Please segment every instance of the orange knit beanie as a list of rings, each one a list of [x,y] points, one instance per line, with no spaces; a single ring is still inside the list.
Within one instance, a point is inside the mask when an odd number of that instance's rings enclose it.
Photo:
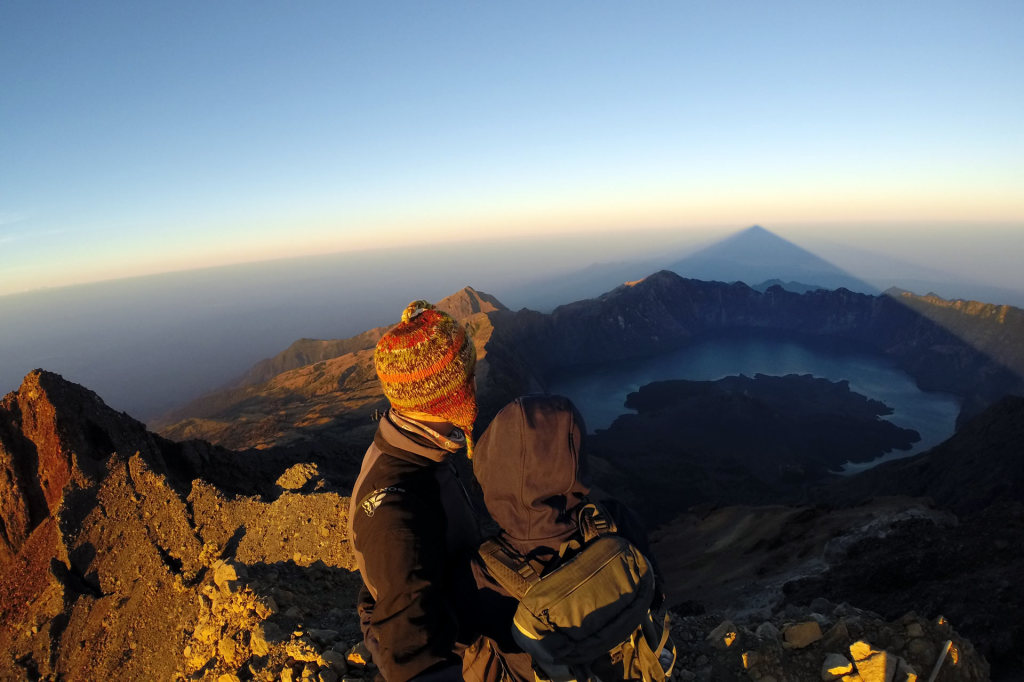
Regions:
[[[375,368],[385,394],[394,408],[401,412],[424,413],[453,424],[464,431],[471,456],[472,429],[477,413],[474,374],[476,359],[475,347],[465,328],[450,316],[426,301],[418,300],[409,304],[402,314],[402,321],[386,333],[377,344],[374,356]]]

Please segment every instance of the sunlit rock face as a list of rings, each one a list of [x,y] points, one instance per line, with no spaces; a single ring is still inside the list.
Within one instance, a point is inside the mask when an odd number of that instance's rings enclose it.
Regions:
[[[104,473],[104,460],[114,451],[129,452],[155,448],[155,442],[141,424],[106,407],[95,393],[64,381],[51,373],[36,371],[26,377],[19,391],[9,394],[0,405],[0,515],[4,554],[0,560],[8,560],[22,546],[33,529],[54,515],[61,503],[64,489],[73,482],[80,487],[93,486]]]
[[[375,417],[389,407],[378,382],[373,363],[374,346],[388,327],[381,327],[347,339],[323,341],[303,338],[275,357],[260,362],[230,386],[197,399],[153,423],[163,436],[176,440],[199,438],[234,449],[265,448],[282,446],[338,452],[356,462],[373,436]],[[494,297],[467,287],[435,304],[466,325],[476,346],[478,362],[476,374],[479,407],[484,415],[492,414],[515,396],[541,388],[526,362],[515,348],[509,348],[493,336],[492,314],[507,310]]]
[[[147,432],[140,423],[107,407],[95,394],[52,373],[36,371],[0,405],[0,449],[5,475],[0,493],[5,549],[0,569],[0,679],[173,679],[194,674],[215,678],[223,673],[265,669],[276,675],[290,663],[287,652],[299,622],[335,634],[310,646],[324,669],[331,667],[322,654],[332,647],[344,651],[360,639],[352,605],[357,585],[346,537],[348,500],[328,466],[304,468],[308,490],[285,490],[296,475],[295,462],[280,453],[245,457],[198,442],[178,444]],[[229,581],[224,560],[243,568]]]

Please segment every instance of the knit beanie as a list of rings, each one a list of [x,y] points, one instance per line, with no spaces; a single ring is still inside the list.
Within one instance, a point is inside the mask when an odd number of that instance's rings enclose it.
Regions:
[[[477,413],[474,376],[476,357],[475,347],[465,328],[450,316],[426,301],[418,300],[409,304],[402,314],[402,321],[386,333],[377,344],[374,356],[375,368],[385,394],[394,409],[407,415],[424,414],[455,425],[465,433],[468,453],[472,457],[472,429]]]

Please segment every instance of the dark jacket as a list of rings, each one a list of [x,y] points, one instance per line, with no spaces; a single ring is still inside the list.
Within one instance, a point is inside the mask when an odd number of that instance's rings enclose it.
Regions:
[[[481,540],[476,518],[447,451],[416,435],[400,429],[385,415],[366,454],[353,491],[349,513],[350,538],[365,587],[358,605],[365,641],[385,681],[402,682],[420,676],[443,679],[461,679],[460,642],[472,642],[472,633],[460,632],[460,616],[456,608],[475,592],[468,559]]]

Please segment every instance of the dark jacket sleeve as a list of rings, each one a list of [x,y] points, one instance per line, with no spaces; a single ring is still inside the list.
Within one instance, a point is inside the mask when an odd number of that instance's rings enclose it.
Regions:
[[[404,682],[425,673],[461,679],[460,668],[445,670],[450,666],[460,666],[460,661],[454,652],[457,627],[455,616],[445,598],[445,519],[443,510],[436,497],[436,483],[427,470],[413,480],[402,481],[401,492],[389,493],[371,515],[360,512],[352,522],[364,563],[364,579],[376,594],[375,599],[366,594],[360,610],[365,640],[384,678],[389,682]]]

